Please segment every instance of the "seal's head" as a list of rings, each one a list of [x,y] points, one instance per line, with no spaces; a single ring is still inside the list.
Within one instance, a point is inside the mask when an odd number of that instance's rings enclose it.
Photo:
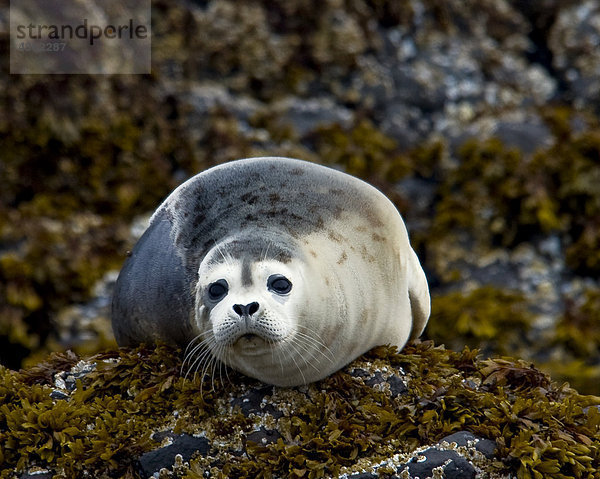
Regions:
[[[199,267],[195,301],[196,322],[202,347],[197,347],[192,357],[206,352],[196,368],[214,358],[233,368],[250,376],[265,378],[269,382],[280,385],[305,383],[310,381],[306,367],[320,371],[319,361],[331,361],[318,337],[302,325],[302,320],[309,312],[310,300],[307,296],[305,264],[297,249],[293,251],[289,241],[283,242],[270,232],[265,234],[254,232],[250,235],[238,236],[215,245],[205,256]]]

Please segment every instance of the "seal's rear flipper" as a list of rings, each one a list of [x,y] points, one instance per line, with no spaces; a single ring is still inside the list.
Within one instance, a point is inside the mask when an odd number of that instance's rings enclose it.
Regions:
[[[411,340],[419,337],[425,328],[430,314],[431,307],[429,290],[427,280],[416,253],[411,249],[410,253],[408,272],[408,287],[409,297],[412,315],[412,328],[410,336]]]

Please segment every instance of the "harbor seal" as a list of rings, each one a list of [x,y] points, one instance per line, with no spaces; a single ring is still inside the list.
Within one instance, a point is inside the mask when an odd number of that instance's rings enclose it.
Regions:
[[[112,307],[112,325],[119,346],[159,341],[192,348],[185,361],[203,373],[219,362],[261,381],[280,386],[295,386],[324,378],[375,346],[389,344],[402,348],[409,339],[420,336],[431,312],[427,279],[411,246],[403,220],[391,201],[373,186],[342,172],[305,161],[283,158],[268,157],[239,160],[219,165],[194,176],[173,191],[150,218],[149,226],[127,258],[116,283]]]

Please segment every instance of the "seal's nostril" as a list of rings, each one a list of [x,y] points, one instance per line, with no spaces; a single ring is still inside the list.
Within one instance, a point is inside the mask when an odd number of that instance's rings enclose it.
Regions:
[[[247,309],[248,313],[250,316],[257,312],[259,308],[259,304],[257,302],[253,302],[247,305]]]
[[[255,302],[253,302],[246,305],[242,305],[238,304],[233,305],[233,310],[240,316],[251,316],[258,311],[259,307],[259,303]]]

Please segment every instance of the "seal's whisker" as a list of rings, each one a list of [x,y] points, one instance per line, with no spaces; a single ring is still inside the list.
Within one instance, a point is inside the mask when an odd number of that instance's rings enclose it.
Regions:
[[[193,367],[194,371],[193,379],[195,383],[196,382],[199,368],[204,364],[204,361],[207,356],[208,352],[208,350],[207,350],[201,354],[194,362],[191,367]],[[201,378],[201,391],[202,393],[202,388],[203,378]]]
[[[225,365],[222,358],[223,358],[224,354],[223,354],[226,350],[226,345],[220,344],[216,354],[213,355],[215,360],[212,377],[212,386],[214,391],[214,381],[216,376],[215,372],[218,364],[219,370],[219,378],[222,386],[223,382],[221,368]]]
[[[262,259],[262,261],[265,261],[267,259],[269,250],[271,245],[274,242],[271,240],[269,240],[266,245],[264,252],[265,253],[261,255]]]
[[[197,353],[203,354],[201,353],[205,348],[205,346],[200,345],[195,348],[185,357],[181,367],[181,374],[185,372],[184,377],[186,380],[190,372],[193,368],[193,365],[196,360]]]
[[[325,359],[331,363],[335,363],[334,357],[330,349],[328,348],[322,343],[311,336],[305,334],[297,331],[297,336],[303,339],[307,344],[311,346],[313,350],[321,355]]]
[[[204,377],[204,367],[205,369],[207,363],[202,362],[204,363],[200,364],[203,366],[202,373],[201,371],[200,388],[200,394],[201,398],[203,396],[204,384],[205,380],[204,382],[205,375]],[[197,368],[194,375],[194,379],[196,379],[196,375],[198,371],[198,370]],[[210,356],[208,359],[207,357],[207,362],[211,361],[210,360]],[[199,369],[200,365],[198,365],[198,367]]]
[[[224,385],[223,375],[223,371],[224,369],[227,378],[228,378],[227,373],[227,364],[222,360],[224,359],[220,359],[219,361],[218,359],[219,365],[219,378],[221,383],[221,387],[225,386]],[[227,354],[229,353],[227,350]]]
[[[206,338],[192,349],[185,357],[182,364],[182,371],[186,364],[190,364],[190,370],[192,366],[192,358],[197,354],[203,350],[210,348],[210,344],[214,341],[214,337],[210,337]]]
[[[196,378],[198,369],[202,366],[205,361],[212,355],[212,350],[216,342],[213,338],[209,338],[213,341],[207,341],[204,345],[203,349],[189,366],[189,370],[194,370],[194,381]],[[186,376],[187,379],[187,373]]]
[[[221,366],[222,362],[220,358],[221,358],[225,347],[223,344],[219,344],[215,351],[213,355],[212,369],[211,376],[211,385],[213,392],[215,389],[215,382],[217,366],[219,369],[219,375],[221,375]],[[220,376],[220,378],[222,384],[222,379]]]
[[[312,334],[308,334],[298,330],[301,328],[309,333],[313,333],[309,328],[305,326],[300,324],[296,324],[297,329],[296,333],[309,340],[316,346],[318,346],[323,349],[318,349],[321,354],[328,359],[331,363],[335,363],[335,356],[329,347],[322,341],[316,337]],[[327,354],[324,352],[326,350]]]
[[[225,254],[226,254],[228,259],[228,263],[227,263],[230,268],[235,264],[235,259],[232,255],[229,250],[226,250]]]
[[[299,343],[303,346],[306,352],[310,355],[311,365],[315,363],[320,366],[319,356],[318,358],[317,353],[320,353],[321,356],[326,359],[330,362],[332,362],[331,358],[324,354],[315,344],[310,341],[312,338],[305,336],[298,336],[297,339]],[[317,366],[315,369],[321,373],[322,368]]]
[[[193,370],[193,381],[196,381],[199,368],[203,365],[206,359],[208,358],[209,354],[208,352],[204,352],[200,357],[196,359],[190,368],[190,371],[186,374],[185,379],[187,379],[188,373]]]
[[[190,363],[192,358],[200,351],[207,347],[207,343],[208,345],[207,339],[209,338],[207,338],[197,345],[190,351],[186,354],[182,363],[182,372],[186,365],[186,364]]]
[[[212,370],[214,373],[214,366],[216,359],[214,354],[209,354],[211,355],[207,357],[207,361],[205,362],[201,372],[201,395],[202,395],[205,379],[208,372]],[[211,379],[212,383],[211,387],[214,392],[214,374],[210,374]]]
[[[229,348],[227,351],[227,361],[225,362],[223,362],[225,371],[225,373],[228,383],[233,386],[233,383],[230,378],[228,372],[229,368],[228,364],[230,364],[229,358],[231,353],[231,351]]]
[[[204,336],[209,334],[213,332],[210,329],[206,331],[200,333],[191,340],[188,343],[184,351],[184,355],[187,354],[188,350],[192,347],[192,345],[198,341]]]
[[[204,382],[207,377],[210,378],[211,387],[210,391],[215,391],[214,379],[215,377],[214,372],[216,368],[216,363],[217,359],[212,354],[202,371],[202,383],[204,386]]]
[[[201,343],[200,343],[193,348],[185,357],[182,363],[181,369],[181,373],[185,372],[184,378],[187,379],[191,371],[195,369],[197,370],[197,365],[202,362],[205,356],[210,353],[212,346],[215,342],[214,337],[205,338]]]
[[[222,369],[222,362],[220,361],[218,361],[218,367],[219,381],[222,387],[223,384]],[[213,382],[216,375],[214,370],[212,375],[213,377]],[[215,367],[215,371],[217,367],[217,365],[216,364]]]
[[[217,361],[215,357],[213,356],[211,360],[211,365],[209,375],[211,383],[211,390],[215,392],[215,374],[217,366]]]
[[[303,384],[307,384],[307,382],[303,372],[301,368],[298,364],[294,356],[294,354],[290,354],[290,356],[295,365],[303,379]],[[297,355],[299,352],[294,343],[295,342],[291,342],[289,343],[288,343]]]
[[[310,356],[309,360],[311,364],[316,364],[317,366],[315,369],[321,374],[323,369],[322,364],[317,355],[317,353],[321,353],[321,355],[330,362],[332,360],[325,355],[313,344],[309,342],[304,338],[300,337],[299,340],[305,347],[307,352]]]
[[[275,343],[276,342],[268,338],[268,342],[270,346],[271,354],[271,360],[272,364],[275,364],[275,359],[274,355],[276,347]]]
[[[230,254],[227,252],[224,253],[220,245],[218,244],[217,244],[216,240],[213,240],[215,249],[221,256],[228,267],[232,267],[233,262]]]
[[[318,372],[321,370],[316,366],[313,363],[310,359],[316,360],[313,352],[310,351],[307,344],[303,343],[300,337],[293,337],[290,341],[311,356],[308,360],[305,355],[301,355],[304,362],[307,366],[310,366]]]
[[[275,363],[276,364],[274,355],[276,353],[279,364],[281,372],[282,378],[284,375],[284,363],[281,357],[285,357],[285,350],[276,346],[278,346],[278,342],[272,339],[268,339],[268,341],[271,346],[271,350],[272,362],[275,367]]]
[[[284,373],[284,367],[283,360],[282,356],[286,356],[285,355],[283,351],[278,351],[278,357],[281,369],[281,373],[283,377]]]
[[[272,348],[272,350],[276,350],[277,355],[281,369],[281,372],[283,378],[284,372],[284,366],[282,358],[282,356],[285,356],[285,350],[281,348]]]

